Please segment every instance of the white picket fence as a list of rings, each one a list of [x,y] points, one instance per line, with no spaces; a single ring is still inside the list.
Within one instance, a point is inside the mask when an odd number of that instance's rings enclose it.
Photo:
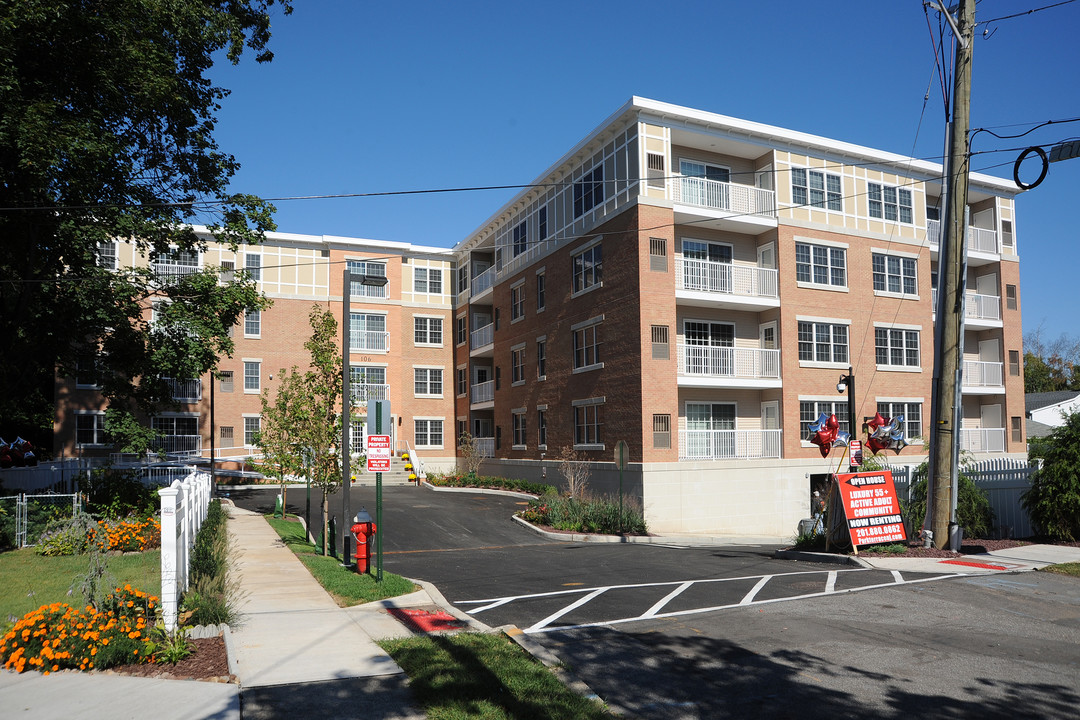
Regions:
[[[1024,460],[1008,458],[995,458],[967,464],[961,467],[962,472],[973,478],[977,486],[986,491],[994,514],[996,535],[1000,538],[1019,537],[1029,537],[1035,534],[1035,529],[1021,503],[1021,496],[1030,486],[1030,475],[1038,468]],[[909,501],[914,466],[899,465],[889,467],[892,473],[898,496]]]
[[[191,550],[194,544],[195,537],[207,515],[212,487],[209,473],[193,470],[182,480],[174,480],[169,486],[158,490],[161,501],[161,599],[163,618],[166,630],[171,631],[177,627],[178,606],[181,594],[188,589]]]

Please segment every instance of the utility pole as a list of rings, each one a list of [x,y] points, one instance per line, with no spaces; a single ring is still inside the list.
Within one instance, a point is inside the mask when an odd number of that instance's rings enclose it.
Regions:
[[[950,143],[947,169],[945,215],[942,222],[938,264],[939,298],[935,331],[935,357],[929,488],[932,496],[929,506],[935,547],[943,548],[950,539],[956,486],[961,403],[964,302],[966,279],[966,253],[968,180],[969,168],[968,143],[975,6],[974,0],[959,0],[956,19],[938,1],[930,3],[946,16],[956,36],[957,47],[954,71],[953,104],[949,135]]]

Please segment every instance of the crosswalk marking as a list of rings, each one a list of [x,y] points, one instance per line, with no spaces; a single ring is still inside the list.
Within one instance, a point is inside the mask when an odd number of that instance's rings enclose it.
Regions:
[[[677,588],[668,594],[645,612],[642,617],[652,617],[676,597],[694,584],[691,580],[683,583]]]

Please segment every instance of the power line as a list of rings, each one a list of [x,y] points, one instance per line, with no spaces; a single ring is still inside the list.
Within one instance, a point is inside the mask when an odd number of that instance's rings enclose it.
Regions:
[[[1067,5],[1077,0],[1062,0],[1064,1],[1049,5],[1020,12],[983,21],[979,21],[975,23],[976,26],[981,25],[988,25],[992,23],[1004,20],[1013,19],[1018,17],[1027,16],[1041,11]]]

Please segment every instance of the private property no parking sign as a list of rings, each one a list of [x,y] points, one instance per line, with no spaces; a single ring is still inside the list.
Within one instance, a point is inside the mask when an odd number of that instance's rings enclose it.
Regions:
[[[843,509],[853,547],[883,543],[904,542],[907,538],[891,472],[887,471],[862,472],[835,475]]]

